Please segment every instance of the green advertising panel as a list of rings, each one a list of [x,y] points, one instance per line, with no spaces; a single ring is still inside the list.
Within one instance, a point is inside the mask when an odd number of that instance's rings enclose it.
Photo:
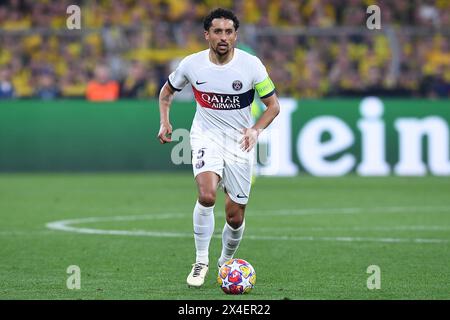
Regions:
[[[159,114],[157,101],[123,101],[111,103],[93,103],[69,100],[52,102],[34,101],[26,101],[0,102],[0,171],[30,171],[34,170],[53,171],[118,171],[141,170],[165,170],[184,169],[171,163],[170,153],[171,145],[160,145],[156,138],[159,128]],[[192,103],[180,103],[173,106],[174,111],[173,126],[189,127],[196,109]]]
[[[352,171],[365,175],[385,175],[389,174],[410,175],[422,175],[428,173],[439,175],[450,175],[449,141],[450,101],[412,100],[383,100],[373,97],[355,100],[337,100],[299,101],[296,110],[291,114],[293,162],[298,165],[299,170],[317,175],[342,175]]]
[[[305,173],[321,176],[338,176],[353,172],[363,175],[425,175],[450,175],[449,140],[450,104],[449,100],[386,100],[370,97],[365,99],[325,100],[296,100],[285,98],[280,99],[282,111],[270,128],[261,136],[258,151],[259,170],[261,174],[290,176]],[[171,144],[161,145],[156,138],[159,128],[159,113],[157,101],[122,101],[110,103],[91,103],[84,101],[65,100],[48,102],[44,101],[24,100],[0,102],[0,171],[128,171],[151,170],[190,170],[187,132],[190,128],[195,111],[195,104],[191,102],[175,102],[171,108],[171,119],[174,130],[179,130]]]

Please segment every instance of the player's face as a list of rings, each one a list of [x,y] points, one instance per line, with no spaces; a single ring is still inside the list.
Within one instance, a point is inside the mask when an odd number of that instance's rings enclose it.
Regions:
[[[210,48],[217,54],[221,56],[228,54],[233,47],[237,39],[237,31],[235,30],[233,21],[228,19],[222,18],[217,18],[212,20],[212,24],[209,30],[205,32],[205,39],[210,43]]]

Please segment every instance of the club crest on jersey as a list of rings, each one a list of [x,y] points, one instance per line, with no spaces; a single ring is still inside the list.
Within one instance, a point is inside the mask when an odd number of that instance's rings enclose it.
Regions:
[[[236,91],[238,91],[242,89],[243,85],[241,81],[237,80],[235,80],[232,84],[233,89]]]

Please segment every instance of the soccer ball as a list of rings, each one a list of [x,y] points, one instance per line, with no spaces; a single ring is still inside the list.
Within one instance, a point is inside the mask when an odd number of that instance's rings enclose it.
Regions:
[[[240,294],[249,293],[253,288],[256,282],[256,274],[254,269],[251,264],[246,261],[242,259],[231,259],[224,264],[223,264],[219,271],[218,276],[218,282],[221,288],[225,293],[230,294]]]

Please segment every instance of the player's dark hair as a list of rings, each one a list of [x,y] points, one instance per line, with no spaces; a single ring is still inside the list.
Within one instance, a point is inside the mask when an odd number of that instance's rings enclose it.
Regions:
[[[212,24],[212,20],[218,18],[223,18],[228,19],[233,21],[234,25],[235,31],[237,31],[239,27],[239,21],[238,19],[232,11],[225,9],[221,8],[217,8],[209,13],[205,18],[203,23],[204,25],[204,30],[207,31],[209,30]]]

